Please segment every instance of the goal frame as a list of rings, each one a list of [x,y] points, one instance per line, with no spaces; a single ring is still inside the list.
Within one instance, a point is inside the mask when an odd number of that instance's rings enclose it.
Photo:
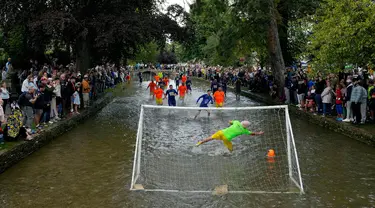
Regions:
[[[241,107],[232,107],[214,108],[210,107],[208,108],[204,108],[204,110],[214,111],[231,110],[254,110],[277,109],[285,109],[286,126],[287,142],[287,153],[289,173],[289,178],[299,189],[301,194],[305,193],[300,169],[297,151],[296,149],[293,131],[289,115],[289,110],[288,105],[274,105],[272,106],[263,106]],[[212,191],[207,191],[191,190],[189,191],[169,189],[144,189],[141,184],[141,188],[136,188],[136,182],[140,175],[141,161],[142,136],[143,130],[143,117],[145,108],[160,109],[165,109],[198,110],[203,110],[199,107],[179,107],[148,105],[141,105],[140,118],[139,118],[135,149],[134,155],[132,175],[130,190],[133,191],[158,192],[168,192],[197,193],[212,193]],[[285,191],[287,192],[253,191],[230,191],[229,189],[228,193],[249,194],[294,194],[299,192],[293,192]],[[298,178],[294,178],[293,174],[292,165],[292,156],[293,152],[295,156],[295,161],[297,169]]]

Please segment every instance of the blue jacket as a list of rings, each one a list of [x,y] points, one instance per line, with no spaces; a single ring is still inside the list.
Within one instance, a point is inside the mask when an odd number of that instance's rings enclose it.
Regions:
[[[362,87],[359,85],[355,85],[357,86],[354,86],[352,91],[350,101],[353,103],[360,103],[362,101],[363,93]]]
[[[213,98],[207,94],[205,94],[201,96],[197,99],[197,103],[198,103],[200,99],[203,99],[200,105],[200,107],[208,107],[208,105],[211,101],[211,104],[213,104]]]

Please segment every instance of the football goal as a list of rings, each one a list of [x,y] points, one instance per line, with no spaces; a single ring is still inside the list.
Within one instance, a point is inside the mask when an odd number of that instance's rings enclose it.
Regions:
[[[223,190],[227,193],[305,193],[291,124],[288,110],[288,106],[268,106],[215,108],[177,107],[142,105],[141,108],[135,148],[133,169],[130,190],[174,192],[193,192],[202,193]],[[195,144],[200,140],[210,136],[219,130],[229,127],[230,120],[247,120],[251,123],[249,131],[264,131],[264,135],[260,136],[243,135],[232,140],[233,146],[233,152],[229,152],[220,140],[215,140],[196,147]],[[274,150],[275,154],[272,158],[266,153],[270,150]],[[201,110],[200,115],[195,119],[195,115]]]

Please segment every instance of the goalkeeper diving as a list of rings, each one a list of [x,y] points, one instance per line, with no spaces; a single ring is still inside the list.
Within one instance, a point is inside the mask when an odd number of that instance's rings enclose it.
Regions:
[[[240,136],[241,135],[252,135],[250,136],[262,135],[265,133],[263,132],[254,132],[250,131],[247,129],[250,125],[250,121],[243,121],[241,122],[237,120],[234,120],[229,122],[231,126],[222,130],[217,131],[216,133],[209,137],[203,140],[199,141],[196,145],[197,146],[209,142],[213,140],[219,140],[223,141],[223,143],[228,149],[231,153],[233,151],[232,140],[236,137]]]

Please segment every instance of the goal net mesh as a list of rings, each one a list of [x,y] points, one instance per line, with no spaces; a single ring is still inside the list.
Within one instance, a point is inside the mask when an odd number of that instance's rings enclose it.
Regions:
[[[160,108],[149,106],[143,106],[139,123],[135,155],[131,190],[141,189],[148,191],[174,191],[197,192],[209,192],[220,186],[227,185],[229,192],[292,192],[303,192],[302,180],[300,176],[300,172],[289,117],[285,106],[263,109],[261,107],[212,110],[209,118],[206,111],[202,110],[198,118],[194,119],[197,109],[189,108]],[[251,122],[250,131],[265,131],[263,136],[241,136],[232,140],[234,152],[230,153],[221,141],[215,140],[195,148],[195,144],[200,140],[209,137],[217,131],[229,127],[229,120],[247,120]],[[266,156],[269,149],[274,149],[276,156],[272,158]]]

